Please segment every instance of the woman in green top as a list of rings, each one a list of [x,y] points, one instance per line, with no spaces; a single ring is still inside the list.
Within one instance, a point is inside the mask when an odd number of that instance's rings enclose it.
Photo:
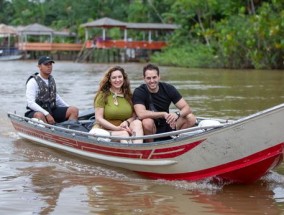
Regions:
[[[98,91],[94,99],[95,114],[96,118],[96,122],[95,127],[102,128],[111,132],[111,135],[116,136],[143,136],[143,130],[141,121],[137,119],[133,106],[132,101],[132,93],[130,87],[130,82],[126,73],[122,67],[116,66],[108,69],[100,83]],[[144,140],[133,140],[134,143],[142,143]]]

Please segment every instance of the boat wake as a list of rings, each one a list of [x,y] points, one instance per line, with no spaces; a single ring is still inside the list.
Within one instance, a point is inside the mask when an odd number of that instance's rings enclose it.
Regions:
[[[167,185],[175,187],[176,189],[183,190],[191,191],[198,190],[200,191],[201,190],[206,193],[209,194],[215,193],[220,190],[226,185],[224,184],[217,184],[212,182],[212,180],[208,179],[204,180],[198,181],[197,182],[185,181],[175,181],[157,180],[153,180],[153,183],[161,185]]]
[[[261,178],[263,180],[266,182],[268,182],[270,184],[284,184],[284,175],[283,175],[279,173],[274,171],[270,171],[268,174]]]
[[[269,191],[270,189],[273,193],[273,199],[277,202],[284,202],[284,175],[278,173],[274,171],[272,171],[261,179],[269,183]]]

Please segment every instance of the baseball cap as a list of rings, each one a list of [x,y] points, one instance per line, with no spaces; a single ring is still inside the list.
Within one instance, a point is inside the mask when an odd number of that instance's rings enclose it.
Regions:
[[[55,63],[51,57],[47,56],[41,56],[38,61],[38,65],[45,64],[51,62],[51,63]]]

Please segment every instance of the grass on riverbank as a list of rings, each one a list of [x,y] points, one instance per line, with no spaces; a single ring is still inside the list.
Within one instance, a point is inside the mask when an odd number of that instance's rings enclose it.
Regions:
[[[213,50],[205,45],[195,44],[197,45],[192,45],[190,46],[186,45],[182,47],[173,47],[163,50],[163,52],[158,52],[151,56],[151,61],[157,63],[161,65],[172,66],[188,67],[195,68],[213,68],[218,67],[218,61],[216,58],[213,54]]]

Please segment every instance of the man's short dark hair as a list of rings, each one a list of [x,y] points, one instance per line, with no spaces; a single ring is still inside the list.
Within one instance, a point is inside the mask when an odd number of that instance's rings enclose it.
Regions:
[[[153,64],[150,64],[150,63],[146,65],[143,69],[143,75],[145,78],[145,72],[148,70],[156,70],[157,72],[158,77],[159,75],[159,70],[158,66],[157,66]]]

